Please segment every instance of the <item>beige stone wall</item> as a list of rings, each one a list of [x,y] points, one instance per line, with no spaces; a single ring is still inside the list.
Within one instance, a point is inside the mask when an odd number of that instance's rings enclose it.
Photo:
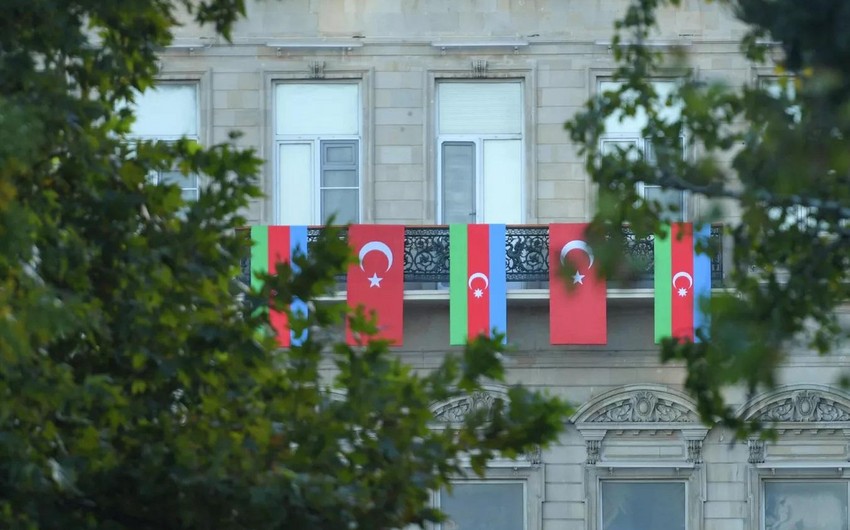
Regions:
[[[248,3],[248,18],[236,26],[231,46],[188,24],[178,32],[177,46],[163,53],[163,79],[200,79],[203,137],[207,142],[227,142],[231,131],[241,131],[237,145],[253,148],[267,160],[260,185],[271,196],[275,169],[272,160],[272,85],[275,80],[309,80],[311,63],[321,62],[325,79],[360,79],[363,90],[363,220],[372,223],[432,224],[436,220],[434,129],[434,82],[442,77],[473,78],[472,61],[487,60],[487,78],[524,78],[526,127],[525,222],[584,221],[593,214],[595,193],[563,125],[594,92],[597,79],[611,73],[614,65],[607,46],[613,21],[627,3],[623,0],[269,0]],[[508,379],[559,395],[579,407],[612,390],[635,384],[654,384],[681,391],[685,373],[681,366],[660,364],[652,336],[652,300],[609,300],[609,344],[599,347],[553,347],[549,341],[547,300],[509,300],[508,339],[517,346],[508,359]],[[685,43],[693,67],[704,80],[738,84],[754,80],[755,73],[737,52],[741,28],[731,21],[721,2],[683,1],[683,9],[664,11],[659,38]],[[707,530],[756,528],[750,478],[755,467],[747,462],[747,444],[733,441],[730,433],[717,427],[709,432],[703,448],[705,486],[701,502],[703,517],[698,527]],[[576,530],[596,527],[588,524],[586,442],[574,426],[568,426],[559,443],[544,452],[541,470],[545,477],[541,526],[542,530]],[[418,370],[427,370],[437,364],[448,348],[448,301],[406,301],[405,346],[397,353]],[[833,384],[843,357],[820,358],[801,344],[781,374],[781,383]],[[839,436],[825,445],[787,441],[772,448],[773,459],[812,458],[820,453],[834,459],[848,458]],[[495,43],[518,39],[528,45],[455,48],[442,49],[433,43],[489,40]],[[272,221],[271,198],[254,202],[246,215],[252,224]],[[650,444],[639,447],[675,459],[662,435],[639,435]],[[750,397],[740,390],[729,393],[732,404],[741,405]],[[309,48],[316,43],[353,43],[352,48]],[[708,205],[693,202],[691,212],[702,212]],[[620,457],[629,458],[628,450],[621,449]]]

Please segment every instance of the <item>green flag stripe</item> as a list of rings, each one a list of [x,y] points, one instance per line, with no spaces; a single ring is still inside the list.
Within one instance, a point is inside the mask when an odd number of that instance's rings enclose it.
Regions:
[[[268,273],[268,226],[251,226],[251,238],[252,242],[251,253],[251,285],[252,289],[257,290],[261,289],[264,282],[256,277],[255,273]]]
[[[467,307],[467,279],[468,275],[467,266],[467,225],[453,224],[449,226],[450,268],[450,344],[455,345],[465,344],[468,332]]]
[[[654,248],[654,316],[655,342],[658,343],[663,338],[672,336],[672,310],[671,303],[672,289],[671,278],[672,258],[671,231],[669,225],[666,238],[661,239],[656,234]]]

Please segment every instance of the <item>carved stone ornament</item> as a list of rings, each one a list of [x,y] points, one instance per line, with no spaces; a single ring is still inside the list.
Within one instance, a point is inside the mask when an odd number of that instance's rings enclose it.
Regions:
[[[501,400],[502,398],[496,394],[484,391],[478,391],[468,395],[459,397],[439,405],[433,409],[435,420],[440,423],[462,423],[468,415],[474,411],[484,410],[487,418],[491,417],[493,408],[496,402]]]
[[[753,418],[764,422],[839,422],[850,421],[850,410],[844,405],[828,398],[819,392],[807,390],[802,390],[771,404],[754,415]]]
[[[703,441],[699,439],[691,439],[687,441],[687,461],[695,464],[699,464],[703,463],[702,452]]]
[[[749,454],[748,459],[748,463],[754,464],[763,463],[765,460],[765,444],[764,440],[756,439],[748,439],[748,450]]]
[[[586,447],[587,455],[586,464],[595,464],[599,461],[600,453],[601,440],[588,439],[590,440],[586,440]]]
[[[643,423],[662,422],[666,423],[685,422],[697,422],[698,420],[695,414],[680,404],[668,399],[659,398],[657,394],[651,391],[639,391],[598,411],[586,420],[587,422],[612,423],[631,423],[638,422]]]

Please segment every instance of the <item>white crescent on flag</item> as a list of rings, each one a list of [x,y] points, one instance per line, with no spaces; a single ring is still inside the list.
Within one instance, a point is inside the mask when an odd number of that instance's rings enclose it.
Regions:
[[[594,260],[594,258],[592,250],[584,240],[572,240],[563,246],[560,252],[560,261],[563,266],[567,254],[573,250],[580,250],[586,253],[589,259],[588,269],[592,267]]]
[[[385,243],[378,241],[369,241],[359,250],[359,255],[360,269],[364,272],[363,262],[366,255],[373,251],[379,252],[385,255],[388,262],[387,271],[392,267],[393,261],[393,254],[390,248]]]
[[[679,297],[684,297],[688,295],[688,291],[693,285],[693,280],[692,276],[688,272],[680,271],[673,276],[672,283],[674,288],[677,289],[677,293]],[[679,278],[686,278],[690,284],[686,288],[677,286],[676,283]]]
[[[683,271],[680,271],[673,276],[672,281],[673,287],[679,288],[676,283],[679,278],[686,278],[690,284],[684,289],[690,289],[693,285],[693,280],[692,276],[688,273]]]
[[[479,278],[485,281],[484,289],[487,289],[489,286],[489,278],[484,274],[480,272],[477,272],[469,276],[468,283],[468,287],[472,290],[472,281]]]

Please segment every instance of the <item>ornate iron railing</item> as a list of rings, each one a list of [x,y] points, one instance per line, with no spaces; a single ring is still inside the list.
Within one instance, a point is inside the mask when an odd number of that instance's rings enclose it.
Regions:
[[[449,231],[447,226],[406,226],[405,231],[404,260],[404,282],[416,283],[449,282]],[[549,281],[549,250],[548,227],[544,225],[515,225],[507,227],[505,239],[507,282],[532,282]],[[652,236],[638,239],[628,227],[623,227],[624,253],[631,261],[635,272],[628,278],[618,278],[638,283],[652,280],[654,265],[654,244]],[[711,228],[711,242],[718,249],[711,262],[712,285],[723,285],[723,256],[721,243],[722,227],[716,225]],[[250,255],[242,259],[240,280],[246,283],[250,280]],[[319,235],[321,227],[313,227],[308,230],[308,247]]]

